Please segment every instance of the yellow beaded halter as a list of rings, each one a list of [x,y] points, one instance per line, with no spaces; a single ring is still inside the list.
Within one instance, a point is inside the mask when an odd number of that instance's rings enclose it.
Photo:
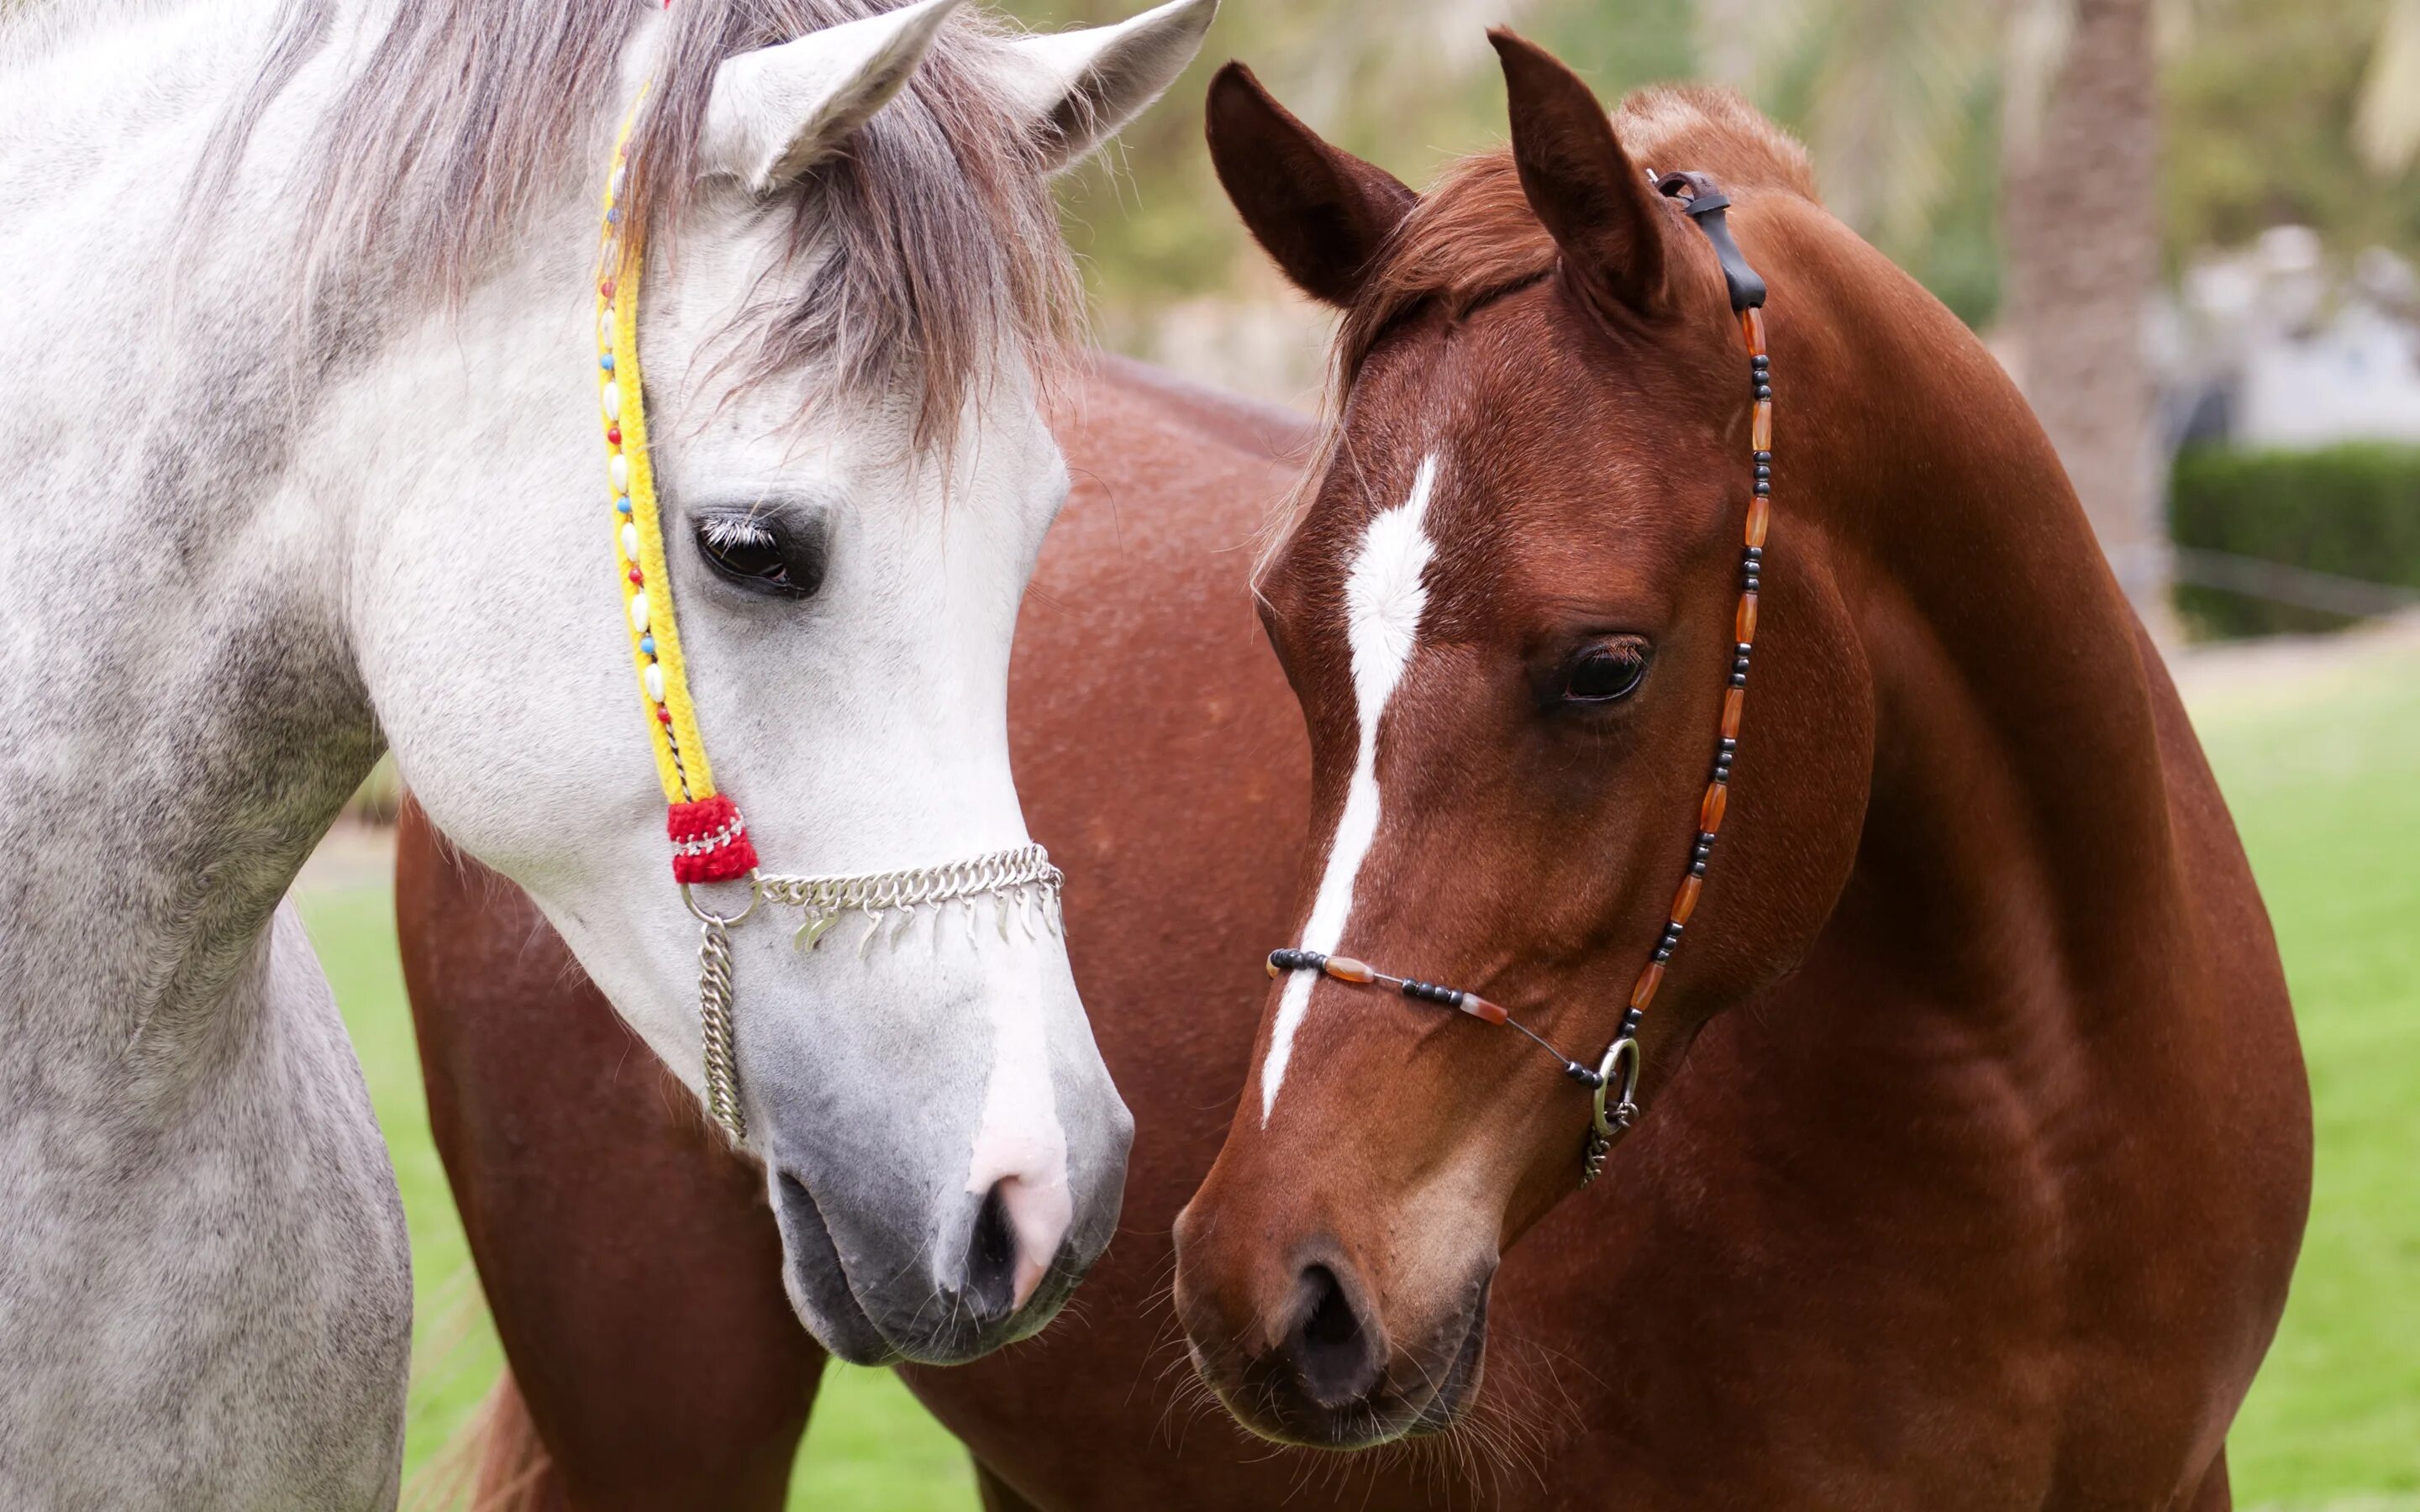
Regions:
[[[869,926],[858,948],[864,956],[890,919],[892,943],[902,940],[922,911],[939,918],[954,903],[963,910],[969,938],[973,939],[976,904],[991,899],[1000,933],[1006,939],[1013,916],[1032,933],[1061,929],[1061,873],[1037,843],[943,864],[859,876],[768,876],[759,874],[757,854],[735,802],[717,790],[687,682],[646,428],[637,327],[644,263],[643,227],[624,213],[628,143],[647,93],[644,86],[617,133],[602,205],[596,308],[600,410],[613,502],[614,548],[632,658],[647,716],[651,746],[667,805],[674,873],[687,905],[701,925],[700,980],[703,1071],[707,1111],[736,1143],[747,1136],[737,1085],[729,932],[768,902],[798,908],[804,917],[793,943],[812,950],[843,917],[861,917]],[[690,897],[691,885],[745,880],[749,900],[736,915],[717,915]]]
[[[597,298],[601,409],[613,503],[616,561],[621,573],[631,652],[649,721],[650,738],[667,804],[675,878],[685,885],[746,877],[758,862],[736,804],[717,792],[686,678],[648,445],[637,341],[637,316],[644,257],[639,227],[626,221],[619,202],[628,182],[628,143],[645,95],[644,88],[617,135],[603,207]]]

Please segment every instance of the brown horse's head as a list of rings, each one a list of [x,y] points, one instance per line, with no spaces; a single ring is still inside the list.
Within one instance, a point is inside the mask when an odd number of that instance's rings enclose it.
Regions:
[[[1344,310],[1333,444],[1259,580],[1267,627],[1305,712],[1314,750],[1314,842],[1295,944],[1481,994],[1590,1067],[1607,1046],[1690,857],[1730,676],[1751,472],[1749,365],[1713,248],[1642,169],[1708,171],[1738,202],[1733,226],[1774,288],[1778,499],[1757,671],[1722,849],[1642,1035],[1649,1106],[1703,1022],[1792,966],[1838,896],[1855,851],[1871,748],[1871,686],[1837,592],[1822,525],[1790,517],[1791,437],[1823,426],[1823,397],[1790,388],[1793,241],[1842,235],[1813,203],[1798,149],[1731,96],[1656,92],[1610,120],[1583,83],[1544,53],[1499,32],[1513,131],[1511,150],[1463,163],[1425,198],[1319,140],[1233,65],[1213,85],[1208,129],[1220,176],[1251,231],[1299,286]],[[1220,1158],[1179,1223],[1178,1304],[1205,1376],[1248,1425],[1274,1436],[1343,1446],[1445,1427],[1472,1397],[1483,1355],[1485,1305],[1499,1253],[1575,1186],[1590,1111],[1589,1091],[1519,1032],[1377,989],[1297,972],[1276,983],[1255,1071]],[[1625,1149],[1589,1199],[1619,1202]]]

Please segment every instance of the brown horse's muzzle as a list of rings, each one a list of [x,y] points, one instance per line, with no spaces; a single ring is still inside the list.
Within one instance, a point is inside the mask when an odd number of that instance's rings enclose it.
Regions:
[[[1177,1222],[1174,1298],[1197,1368],[1234,1416],[1252,1431],[1275,1440],[1331,1448],[1362,1447],[1450,1427],[1476,1397],[1483,1360],[1487,1299],[1497,1258],[1493,1244],[1476,1233],[1459,1240],[1432,1228],[1413,1237],[1388,1233],[1373,1245],[1347,1241],[1317,1178],[1296,1171],[1291,1180],[1242,1180],[1233,1145]]]

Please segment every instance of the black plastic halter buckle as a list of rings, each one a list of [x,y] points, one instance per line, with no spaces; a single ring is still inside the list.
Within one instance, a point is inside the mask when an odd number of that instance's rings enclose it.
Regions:
[[[1725,213],[1731,202],[1710,176],[1696,172],[1676,172],[1664,175],[1655,184],[1660,193],[1682,200],[1684,212],[1694,219],[1716,253],[1726,282],[1732,308],[1736,314],[1764,304],[1767,287],[1761,277],[1746,260],[1728,227]]]

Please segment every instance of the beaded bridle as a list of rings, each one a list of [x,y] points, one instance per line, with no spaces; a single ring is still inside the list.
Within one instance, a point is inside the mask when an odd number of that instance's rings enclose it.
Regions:
[[[730,931],[769,903],[796,907],[805,915],[793,938],[796,948],[812,950],[841,918],[856,913],[868,922],[858,949],[862,957],[892,916],[892,943],[898,944],[923,910],[939,915],[957,903],[972,941],[979,903],[991,899],[1003,940],[1015,917],[1031,934],[1062,929],[1060,872],[1038,843],[936,866],[859,876],[778,876],[760,873],[756,852],[737,805],[715,785],[687,685],[647,440],[637,339],[640,280],[644,263],[640,226],[626,224],[621,203],[628,175],[628,143],[645,95],[644,88],[617,136],[603,203],[597,289],[600,403],[614,517],[614,538],[633,661],[648,714],[651,745],[667,804],[674,874],[685,904],[701,925],[700,1009],[706,1104],[710,1115],[736,1143],[746,1139],[733,1036]],[[747,903],[735,914],[719,914],[697,901],[692,887],[745,880]]]
[[[1721,264],[1731,305],[1747,347],[1752,393],[1752,494],[1745,523],[1742,590],[1735,615],[1735,638],[1712,776],[1701,804],[1691,855],[1657,945],[1637,976],[1612,1041],[1593,1068],[1567,1057],[1548,1040],[1477,993],[1385,973],[1357,959],[1298,949],[1280,949],[1266,958],[1269,975],[1310,969],[1346,983],[1373,985],[1521,1032],[1560,1061],[1565,1075],[1592,1092],[1591,1122],[1582,1152],[1582,1187],[1598,1176],[1614,1143],[1639,1115],[1636,1099],[1642,1057],[1637,1036],[1700,897],[1708,862],[1724,819],[1742,719],[1771,507],[1772,387],[1762,313],[1766,285],[1745,258],[1729,230],[1725,214],[1730,201],[1708,176],[1691,171],[1659,177],[1647,175],[1660,193],[1682,200],[1683,210],[1708,238]]]

